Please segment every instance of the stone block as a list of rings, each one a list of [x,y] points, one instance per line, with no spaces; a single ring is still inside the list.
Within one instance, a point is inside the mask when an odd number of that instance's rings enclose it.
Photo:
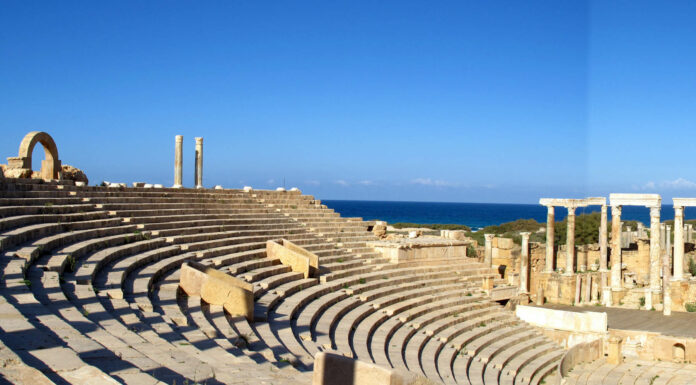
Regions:
[[[427,384],[428,382],[409,373],[394,369],[385,368],[377,365],[356,360],[336,354],[320,352],[315,356],[312,385],[406,385]]]
[[[305,278],[316,277],[319,270],[319,260],[318,256],[295,244],[283,238],[282,245],[273,241],[267,241],[266,248],[266,253],[268,258],[279,259],[281,263],[290,267],[292,271],[303,273]]]
[[[497,238],[497,247],[500,249],[504,249],[508,250],[513,248],[514,247],[514,243],[512,239],[508,238]]]
[[[190,261],[182,264],[179,285],[188,295],[200,296],[202,300],[213,305],[221,305],[233,316],[243,316],[252,322],[253,318],[253,310],[254,306],[253,291],[253,286],[250,284],[227,274],[196,262]]]

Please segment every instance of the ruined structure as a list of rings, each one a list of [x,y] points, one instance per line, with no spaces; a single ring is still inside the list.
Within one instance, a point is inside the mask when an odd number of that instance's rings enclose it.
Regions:
[[[91,384],[278,383],[287,384],[336,383],[331,371],[338,367],[350,378],[360,378],[382,383],[513,384],[553,383],[601,349],[618,353],[638,351],[635,335],[622,330],[623,346],[605,346],[606,324],[592,324],[592,319],[607,319],[597,315],[569,314],[562,317],[585,322],[582,330],[554,330],[550,326],[570,328],[555,309],[532,310],[520,305],[517,314],[509,309],[531,295],[548,299],[574,297],[577,304],[597,302],[598,276],[607,272],[582,272],[591,252],[568,242],[563,275],[550,269],[556,250],[530,241],[530,233],[522,233],[521,248],[510,239],[487,235],[480,259],[466,256],[470,241],[461,233],[444,233],[445,237],[422,237],[385,242],[386,224],[343,217],[300,190],[205,189],[202,182],[202,140],[196,140],[195,188],[182,188],[181,183],[181,145],[175,138],[175,189],[144,183],[88,186],[53,175],[48,181],[16,178],[0,179],[0,334],[1,375],[10,382]],[[650,336],[650,345],[688,361],[696,351],[696,340]],[[553,206],[580,207],[605,202],[593,198],[569,201],[545,201],[553,219]],[[617,196],[616,207],[630,203]],[[674,231],[677,239],[684,228],[678,224]],[[600,339],[588,340],[588,333],[597,333]],[[54,166],[58,158],[56,149],[50,160]],[[681,208],[692,201],[675,201]],[[532,320],[549,323],[533,326]]]

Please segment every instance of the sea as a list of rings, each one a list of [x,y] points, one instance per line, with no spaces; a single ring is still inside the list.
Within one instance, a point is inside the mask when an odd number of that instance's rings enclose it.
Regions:
[[[490,225],[496,225],[521,219],[534,219],[541,223],[546,223],[547,208],[538,204],[466,203],[440,202],[375,201],[351,200],[322,200],[322,202],[345,217],[361,217],[366,220],[382,220],[390,223],[405,222],[423,224],[462,224],[477,230]],[[649,209],[645,207],[624,206],[622,212],[622,220],[637,220],[649,227]],[[674,219],[674,211],[672,205],[663,205],[661,211],[661,221]],[[560,221],[566,217],[568,211],[561,207],[555,207],[555,220]],[[599,206],[576,209],[576,215],[593,212],[601,210]],[[696,219],[696,209],[687,209],[685,213],[685,219]],[[608,215],[611,221],[610,208]]]

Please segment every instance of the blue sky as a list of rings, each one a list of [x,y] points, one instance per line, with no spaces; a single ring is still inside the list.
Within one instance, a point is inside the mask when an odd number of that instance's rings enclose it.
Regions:
[[[63,162],[85,169],[93,184],[104,180],[172,184],[174,135],[184,135],[184,180],[192,186],[194,136],[204,136],[204,183],[209,186],[273,188],[286,184],[323,199],[350,199],[535,203],[539,197],[578,197],[619,192],[659,192],[663,197],[696,195],[696,176],[690,142],[696,127],[696,35],[696,3],[512,1],[442,2],[166,2],[42,2],[2,1],[0,13],[0,156],[15,156],[20,139],[30,130],[45,130],[54,136]]]

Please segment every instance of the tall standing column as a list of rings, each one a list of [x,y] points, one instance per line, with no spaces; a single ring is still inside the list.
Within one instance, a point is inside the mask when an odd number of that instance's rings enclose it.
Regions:
[[[485,245],[484,264],[488,267],[492,267],[492,239],[493,239],[495,235],[493,234],[484,234],[485,241]]]
[[[547,206],[548,211],[547,214],[547,220],[546,243],[546,255],[545,268],[546,272],[550,273],[554,271],[553,267],[554,251],[554,224],[555,220],[554,211],[554,206]]]
[[[692,224],[688,224],[686,225],[687,229],[687,241],[689,242],[693,242],[693,226]]]
[[[649,272],[650,276],[649,280],[650,284],[650,289],[654,292],[660,292],[660,259],[662,246],[661,243],[661,236],[662,236],[660,220],[660,206],[657,207],[650,207],[650,223],[651,227],[650,230],[651,234],[650,245],[650,265]]]
[[[684,208],[679,206],[674,207],[675,212],[674,225],[674,280],[683,280],[684,253],[684,233],[683,218]]]
[[[203,138],[198,136],[195,140],[195,188],[199,189],[203,188],[202,179],[203,181]]]
[[[174,178],[174,188],[179,188],[183,187],[182,185],[183,155],[183,135],[175,135],[175,155]]]
[[[671,315],[671,282],[670,275],[671,277],[670,261],[669,257],[667,253],[662,253],[662,270],[663,274],[662,279],[663,309],[663,315],[667,316]]]
[[[667,254],[671,261],[672,253],[672,242],[671,238],[672,238],[671,232],[671,228],[670,224],[665,226],[666,232],[666,243],[665,250]]]
[[[574,274],[575,239],[575,207],[571,206],[567,207],[568,213],[567,217],[566,252],[566,258],[565,275],[570,275]]]
[[[528,281],[529,259],[529,240],[530,232],[521,232],[520,234],[522,238],[521,241],[520,273],[520,293],[528,293]]]
[[[660,224],[660,244],[661,250],[664,250],[666,246],[666,226],[663,222],[663,224]]]
[[[599,240],[600,244],[600,271],[607,271],[607,205],[602,205],[601,210],[601,216]]]
[[[612,230],[611,263],[611,286],[612,290],[617,291],[621,289],[621,211],[621,206],[612,206]]]

